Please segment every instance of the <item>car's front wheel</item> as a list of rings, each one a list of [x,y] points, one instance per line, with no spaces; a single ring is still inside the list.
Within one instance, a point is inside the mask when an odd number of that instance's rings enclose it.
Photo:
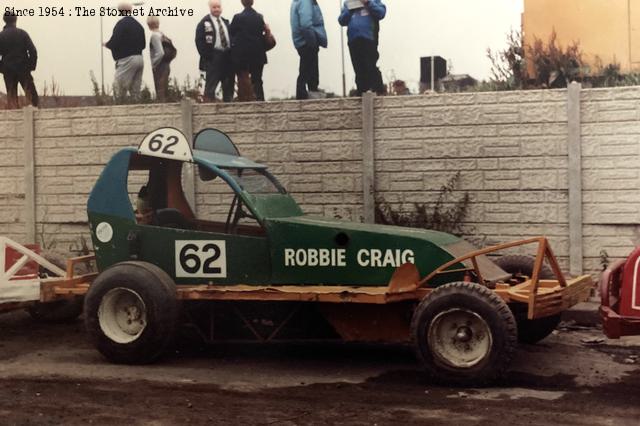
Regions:
[[[417,356],[428,374],[437,381],[463,385],[479,385],[491,382],[505,375],[517,347],[517,331],[515,319],[505,302],[489,289],[478,284],[462,282],[454,282],[437,288],[424,298],[415,311],[412,319],[411,333]]]

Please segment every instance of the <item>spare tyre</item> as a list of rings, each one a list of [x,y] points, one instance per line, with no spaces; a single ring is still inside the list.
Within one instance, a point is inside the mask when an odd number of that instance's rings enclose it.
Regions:
[[[523,343],[534,344],[544,339],[554,331],[560,322],[561,318],[561,314],[557,314],[546,317],[531,320],[527,318],[527,309],[526,305],[520,304],[511,304],[510,307],[516,320],[518,327],[518,340]],[[504,255],[494,262],[506,272],[510,273],[515,279],[532,276],[535,263],[535,258],[524,255]],[[543,264],[539,274],[539,279],[554,279],[554,274],[548,266]]]

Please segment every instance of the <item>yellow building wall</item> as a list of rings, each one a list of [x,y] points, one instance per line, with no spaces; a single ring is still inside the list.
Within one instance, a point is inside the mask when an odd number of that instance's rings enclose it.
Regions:
[[[558,43],[564,47],[575,41],[579,42],[586,63],[593,67],[597,66],[597,58],[601,59],[601,64],[619,63],[623,72],[640,69],[640,0],[524,0],[524,12],[522,18],[522,26],[525,46],[532,46],[536,37],[547,43],[551,34],[555,28]]]

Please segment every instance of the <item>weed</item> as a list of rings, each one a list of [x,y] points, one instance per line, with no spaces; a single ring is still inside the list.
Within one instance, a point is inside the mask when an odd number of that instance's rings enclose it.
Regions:
[[[601,249],[599,253],[600,264],[601,266],[603,271],[606,270],[610,263],[610,260],[608,252],[604,249]]]
[[[452,201],[451,198],[460,181],[461,175],[459,171],[445,183],[439,190],[437,199],[433,204],[423,203],[413,203],[414,210],[407,212],[394,210],[391,206],[380,197],[376,200],[376,222],[381,224],[430,229],[458,235],[464,234],[463,224],[468,212],[470,201],[469,195],[466,191],[462,197]]]

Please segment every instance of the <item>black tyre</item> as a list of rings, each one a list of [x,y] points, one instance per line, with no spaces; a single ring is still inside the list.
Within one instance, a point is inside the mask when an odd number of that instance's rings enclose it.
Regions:
[[[36,302],[25,309],[34,320],[45,323],[60,323],[73,322],[82,314],[83,308],[83,297],[75,297],[74,299],[62,300],[46,303]]]
[[[511,308],[516,319],[518,327],[518,338],[521,343],[534,344],[542,340],[552,333],[561,321],[561,315],[559,314],[532,320],[528,319],[526,306],[522,304],[513,304]],[[534,257],[522,255],[507,255],[499,258],[495,263],[505,271],[511,274],[516,278],[523,276],[531,277],[533,272],[535,261]],[[539,279],[553,279],[554,275],[550,268],[545,265],[543,265],[540,271]]]
[[[36,321],[46,323],[62,323],[75,321],[81,314],[83,310],[83,297],[76,297],[72,299],[63,300],[47,303],[36,302],[26,309],[30,316]],[[63,254],[55,252],[48,252],[41,255],[47,260],[56,266],[64,270],[66,269],[66,258]],[[45,278],[53,275],[45,268],[41,268],[40,272],[40,276]]]
[[[457,385],[482,385],[495,381],[505,375],[516,350],[517,342],[517,327],[512,313],[504,301],[493,292],[485,287],[474,283],[454,282],[437,288],[422,300],[414,312],[411,324],[411,336],[419,360],[430,377],[439,382]]]
[[[153,362],[163,354],[173,342],[179,312],[175,283],[162,269],[149,263],[129,261],[117,264],[102,272],[91,285],[85,299],[85,322],[87,330],[97,349],[109,360],[115,363],[142,364]]]
[[[531,277],[532,275],[535,262],[535,258],[525,255],[505,255],[497,259],[494,263],[504,270],[506,272],[512,274],[516,278],[523,276]],[[548,266],[543,264],[539,275],[539,279],[553,279],[554,275],[552,271]]]

